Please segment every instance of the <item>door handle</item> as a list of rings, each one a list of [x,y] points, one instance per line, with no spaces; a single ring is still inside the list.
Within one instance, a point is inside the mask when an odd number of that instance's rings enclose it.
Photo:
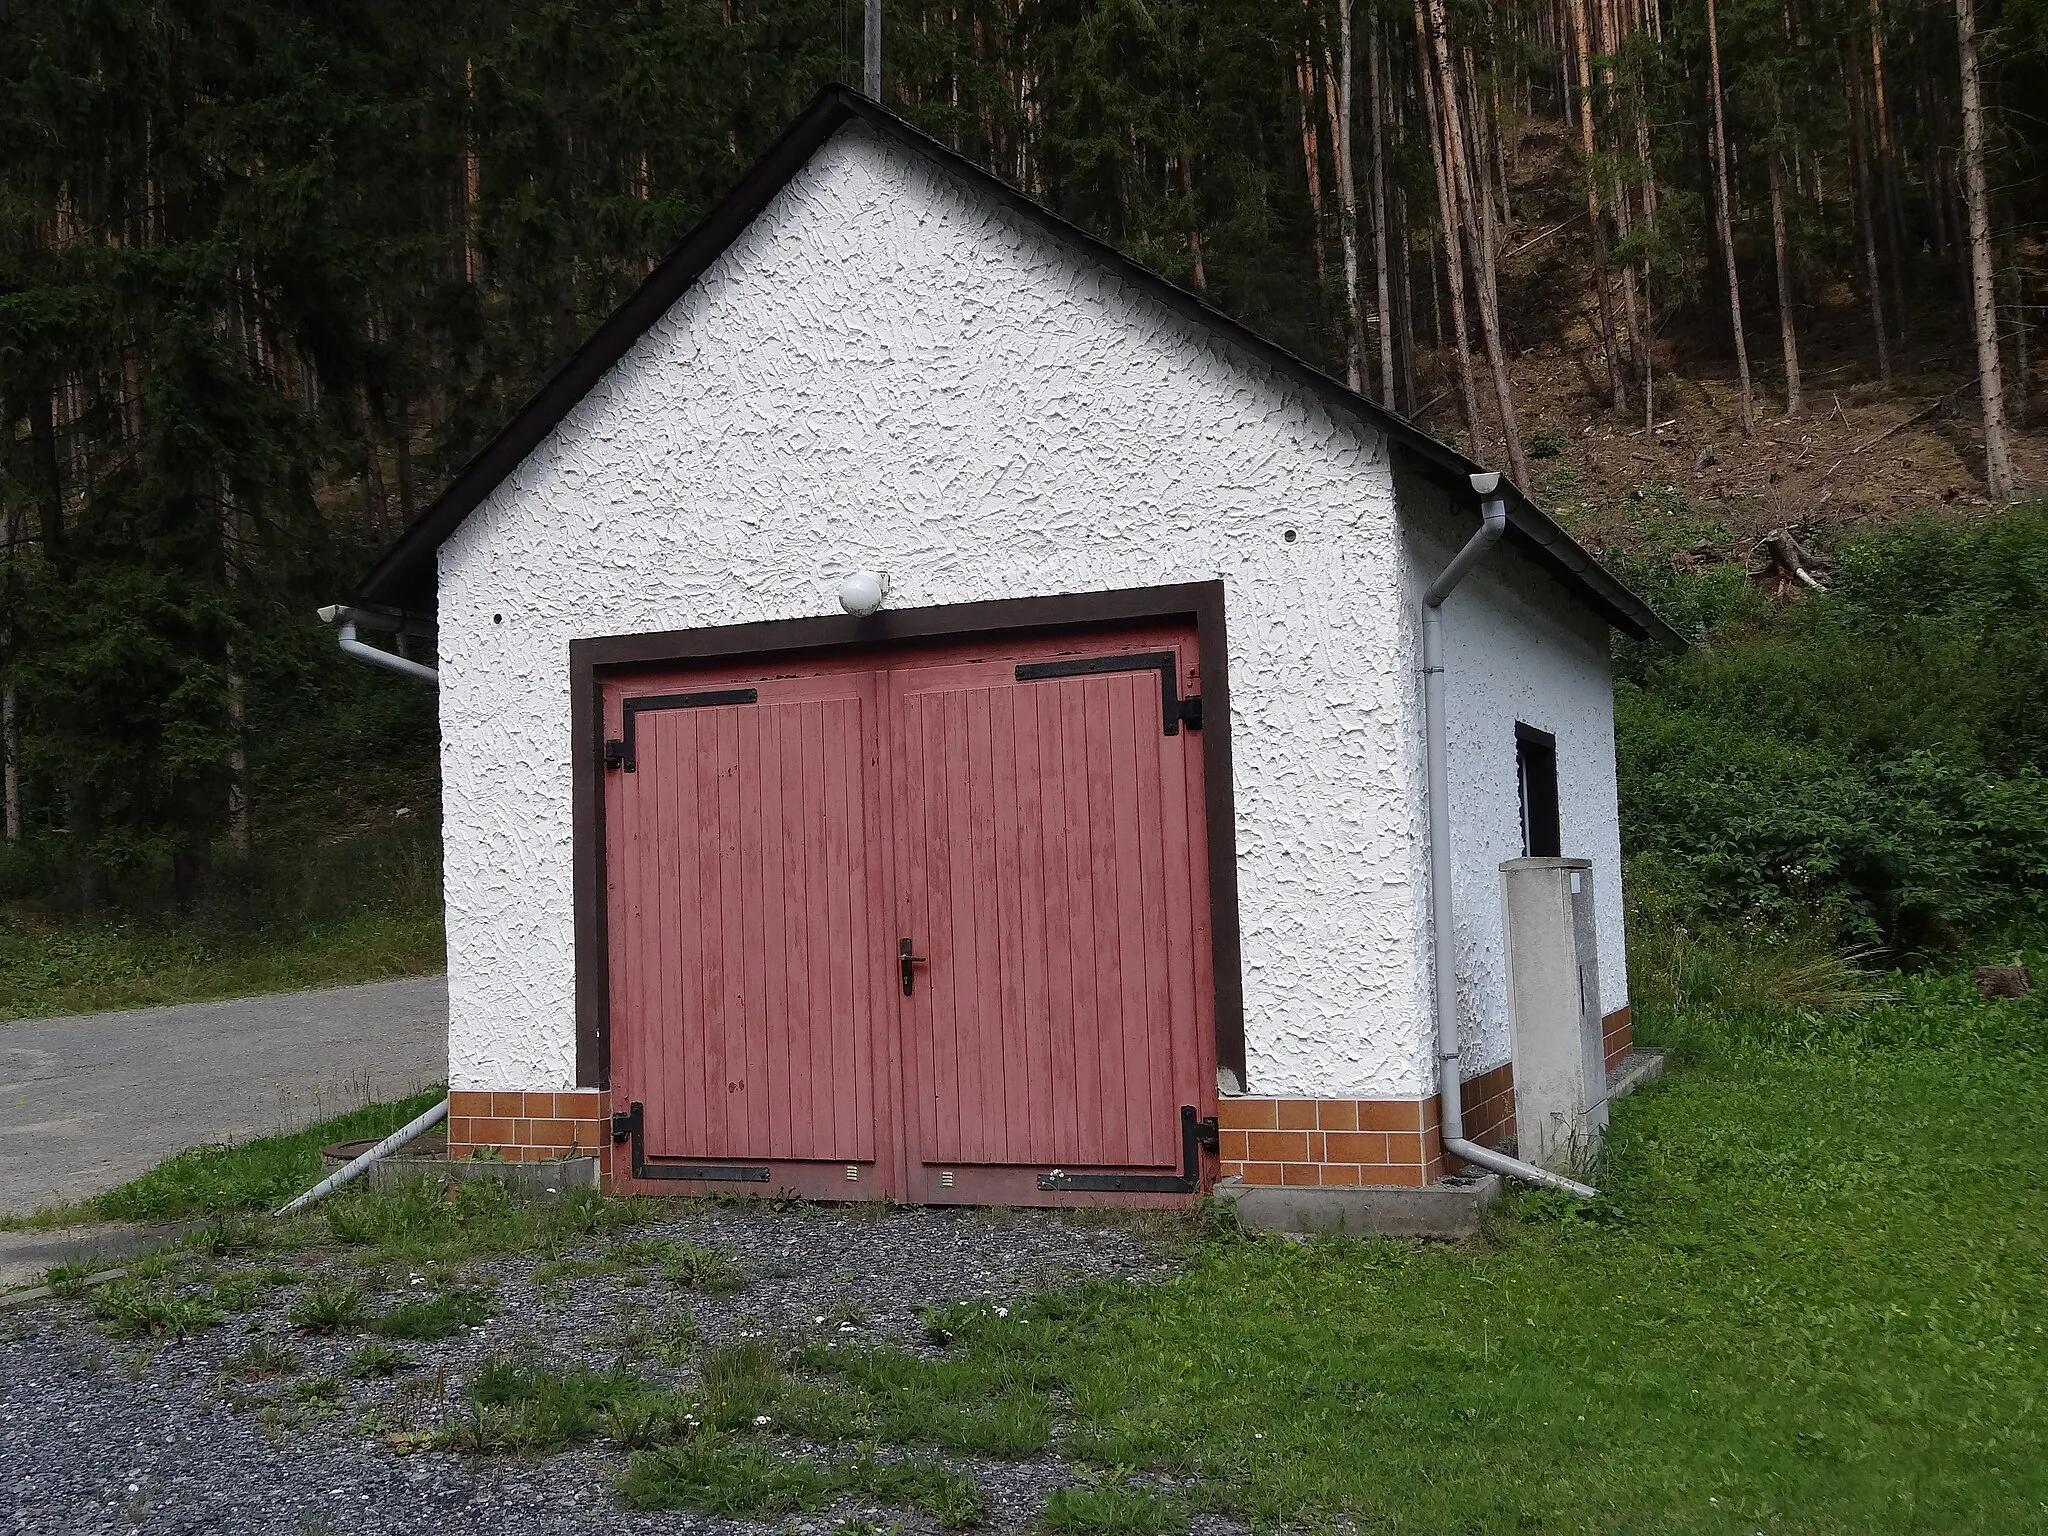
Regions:
[[[918,955],[913,952],[913,941],[906,937],[899,940],[899,958],[902,992],[906,997],[914,994],[914,966],[928,963],[927,957]]]

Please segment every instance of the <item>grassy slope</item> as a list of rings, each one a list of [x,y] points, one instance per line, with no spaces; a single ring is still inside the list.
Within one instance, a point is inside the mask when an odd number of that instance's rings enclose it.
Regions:
[[[373,909],[308,924],[281,938],[266,930],[199,932],[121,926],[60,928],[34,932],[0,931],[0,1020],[211,1000],[428,973],[445,965],[440,911]]]

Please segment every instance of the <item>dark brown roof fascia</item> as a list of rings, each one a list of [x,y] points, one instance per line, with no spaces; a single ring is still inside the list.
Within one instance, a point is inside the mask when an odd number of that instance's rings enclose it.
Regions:
[[[415,607],[431,606],[434,593],[434,553],[464,517],[500,484],[619,359],[656,322],[847,120],[857,118],[884,137],[931,162],[1163,305],[1319,398],[1337,411],[1385,431],[1418,471],[1462,497],[1472,496],[1464,477],[1485,467],[1133,261],[847,87],[827,87],[718,207],[591,337],[381,558],[358,590],[359,599]],[[1512,485],[1504,482],[1510,501],[1510,538],[1616,627],[1633,636],[1682,650],[1685,643],[1670,627]]]

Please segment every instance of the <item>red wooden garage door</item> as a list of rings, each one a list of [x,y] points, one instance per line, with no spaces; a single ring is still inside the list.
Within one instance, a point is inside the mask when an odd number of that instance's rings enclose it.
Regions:
[[[866,657],[777,674],[730,669],[638,677],[606,686],[606,735],[614,739],[607,808],[614,1095],[622,1111],[639,1104],[643,1174],[729,1188],[789,1188],[817,1196],[1052,1203],[1159,1196],[1180,1172],[1189,1146],[1182,1106],[1213,1110],[1215,1057],[1200,741],[1192,727],[1199,687],[1192,631],[1155,632]]]

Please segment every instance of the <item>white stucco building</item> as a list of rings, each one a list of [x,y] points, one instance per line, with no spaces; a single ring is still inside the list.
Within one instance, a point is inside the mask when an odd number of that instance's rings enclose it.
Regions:
[[[360,589],[361,603],[435,615],[438,628],[450,995],[451,1142],[528,1155],[631,1137],[613,1180],[726,1181],[900,1199],[1088,1200],[1167,1192],[1211,1115],[1222,1132],[1198,1179],[1419,1184],[1441,1172],[1419,617],[1423,592],[1481,521],[1463,457],[1126,261],[852,94],[831,90],[390,551]],[[1672,640],[1669,629],[1509,486],[1506,535],[1444,605],[1457,990],[1469,1136],[1510,1130],[1499,865],[1528,851],[1590,858],[1598,901],[1600,1010],[1624,1030],[1627,1004],[1607,633]],[[887,579],[879,613],[842,613],[841,581],[863,571]]]

